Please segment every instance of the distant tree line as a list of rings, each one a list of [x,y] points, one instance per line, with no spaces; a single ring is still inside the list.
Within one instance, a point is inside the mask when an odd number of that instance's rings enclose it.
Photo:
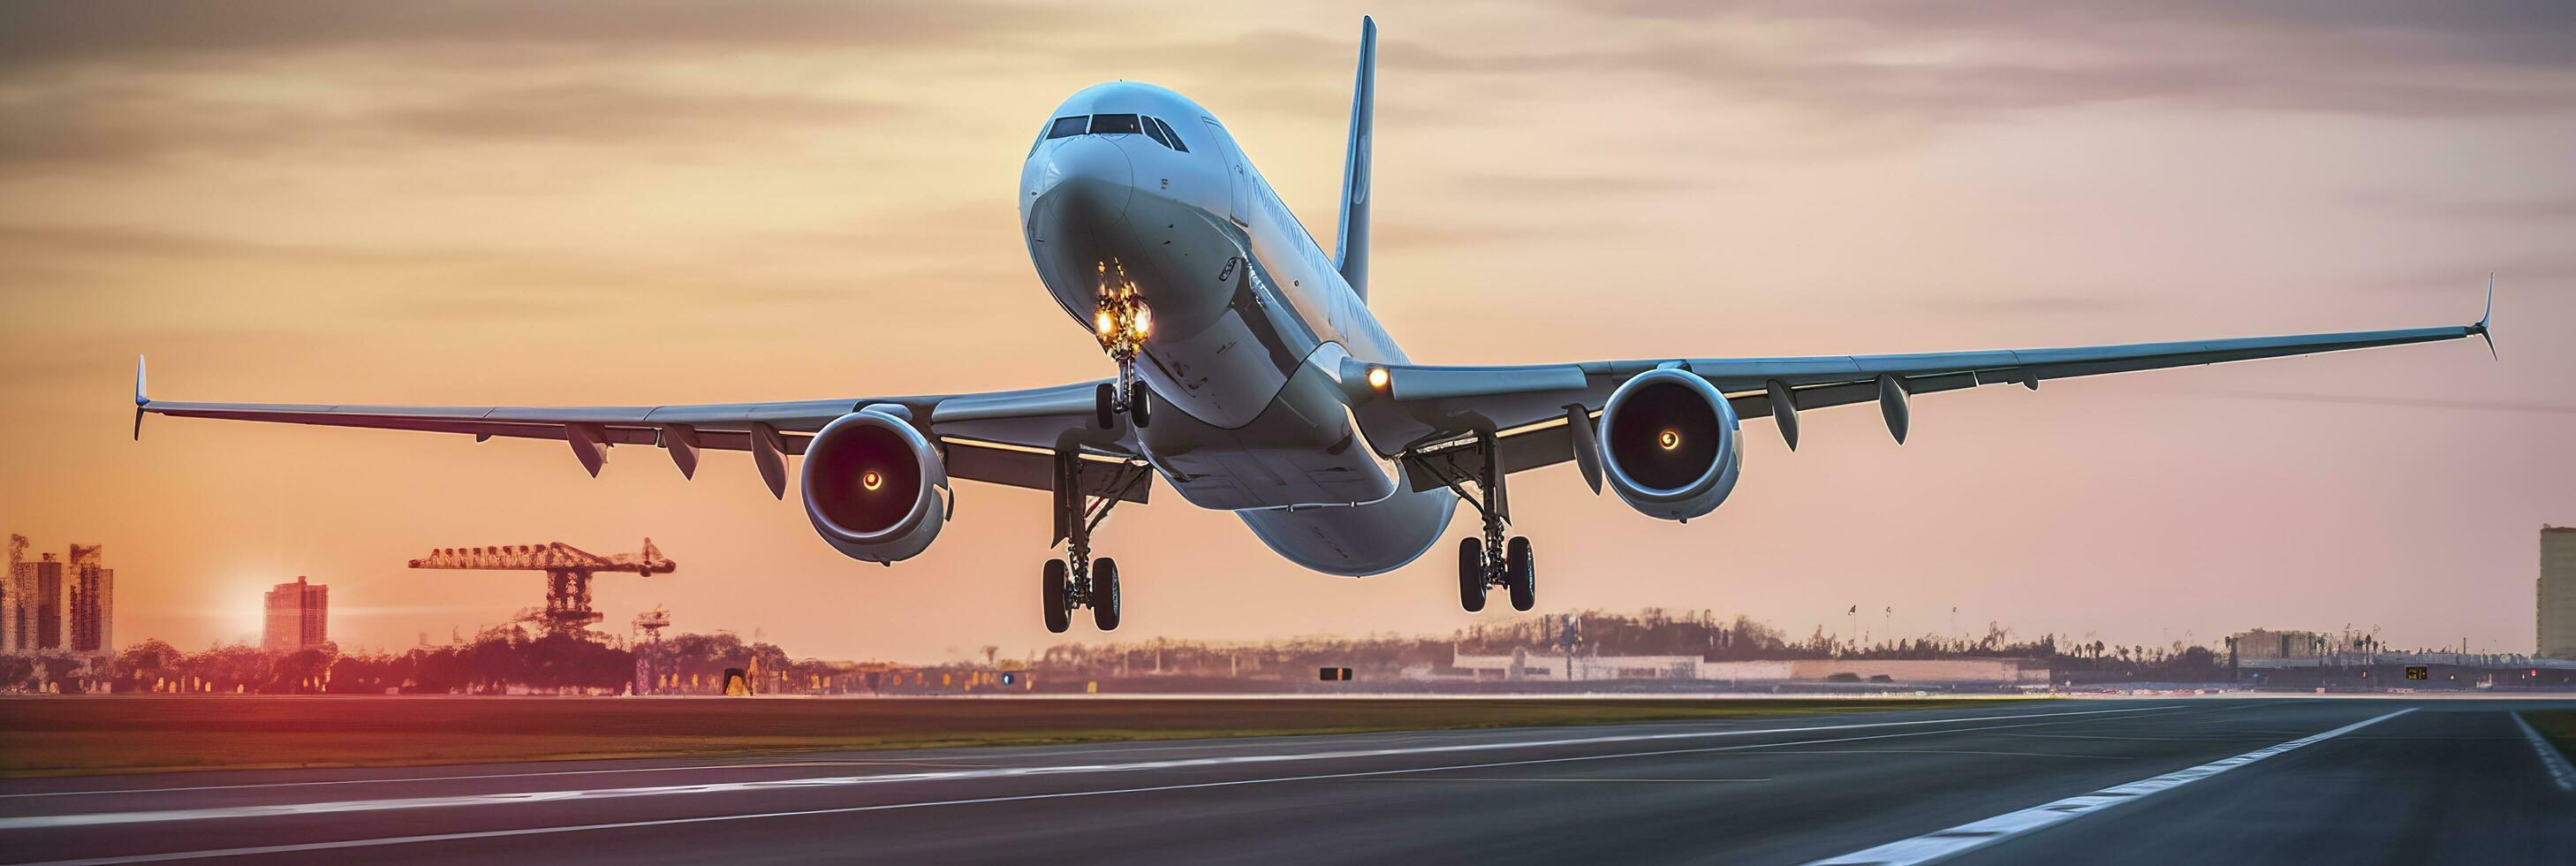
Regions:
[[[1151,675],[1223,678],[1306,679],[1324,666],[1346,666],[1385,677],[1416,666],[1448,667],[1456,655],[1501,655],[1524,649],[1534,655],[1695,656],[1710,660],[2021,658],[2047,661],[2052,669],[2087,679],[2105,678],[2183,682],[2223,680],[2228,665],[2224,652],[2176,641],[2168,647],[2075,642],[2050,634],[2024,640],[1999,623],[1989,623],[1980,634],[1952,636],[1927,635],[1862,642],[1825,633],[1821,625],[1804,640],[1792,640],[1776,627],[1741,615],[1722,619],[1706,611],[1678,614],[1651,607],[1634,614],[1588,611],[1574,614],[1518,617],[1477,624],[1445,636],[1305,637],[1257,643],[1219,643],[1167,640],[1093,645],[1062,644],[1047,648],[1033,666],[1039,676],[1090,678]]]
[[[487,629],[470,639],[394,652],[346,652],[334,644],[275,653],[244,644],[220,644],[186,653],[157,638],[129,647],[104,668],[69,654],[0,656],[0,691],[81,691],[300,694],[499,694],[514,693],[617,694],[632,686],[641,654],[661,691],[717,694],[727,670],[761,671],[768,690],[827,692],[979,684],[976,672],[1026,667],[1037,677],[1056,681],[1141,676],[1304,680],[1324,666],[1349,666],[1381,679],[1411,667],[1446,668],[1457,654],[1691,655],[1712,660],[2025,658],[2046,661],[2055,672],[2082,681],[2113,680],[2203,682],[2226,678],[2225,652],[2175,641],[2170,646],[2114,645],[2047,634],[2025,640],[1995,622],[1976,635],[1902,637],[1863,643],[1816,630],[1801,641],[1750,617],[1719,618],[1706,611],[1677,614],[1652,608],[1632,614],[1598,612],[1498,619],[1441,636],[1304,637],[1253,643],[1218,643],[1161,639],[1145,642],[1054,645],[1026,665],[998,658],[998,647],[981,647],[979,660],[927,668],[881,665],[854,666],[791,658],[782,648],[727,633],[682,634],[654,644],[634,644],[589,635],[542,634],[527,619]]]
[[[0,690],[81,692],[106,689],[122,693],[384,694],[389,693],[470,694],[526,693],[615,694],[632,686],[639,651],[658,660],[653,670],[673,675],[676,690],[719,691],[724,670],[762,668],[783,674],[811,673],[817,662],[792,662],[777,645],[745,642],[734,634],[683,634],[659,643],[633,646],[585,635],[535,633],[524,622],[486,629],[471,640],[394,652],[347,652],[334,643],[277,653],[247,644],[219,644],[187,653],[159,638],[125,648],[104,670],[76,656],[0,656]]]

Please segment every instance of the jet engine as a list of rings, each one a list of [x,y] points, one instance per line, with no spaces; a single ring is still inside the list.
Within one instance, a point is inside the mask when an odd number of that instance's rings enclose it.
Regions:
[[[1637,511],[1659,519],[1684,520],[1711,512],[1732,492],[1740,470],[1740,424],[1730,402],[1703,378],[1684,370],[1665,368],[1639,374],[1615,389],[1602,410],[1597,437],[1604,476],[1619,496]]]
[[[951,495],[945,466],[933,443],[902,416],[909,413],[901,407],[871,406],[833,420],[807,443],[800,471],[806,511],[819,534],[838,551],[858,560],[887,563],[918,555],[934,541],[945,522]]]

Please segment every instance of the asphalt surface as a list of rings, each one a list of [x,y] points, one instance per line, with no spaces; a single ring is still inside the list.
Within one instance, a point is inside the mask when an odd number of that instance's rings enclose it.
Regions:
[[[2576,779],[2556,778],[2511,711],[2576,707],[2571,701],[2128,698],[1728,721],[1041,747],[801,754],[792,757],[561,762],[364,770],[254,771],[0,781],[0,862],[184,858],[326,863],[493,861],[559,864],[662,862],[1872,862],[2576,863]]]

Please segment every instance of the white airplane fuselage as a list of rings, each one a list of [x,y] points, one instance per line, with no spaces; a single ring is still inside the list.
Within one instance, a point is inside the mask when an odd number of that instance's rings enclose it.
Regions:
[[[1151,309],[1151,330],[1135,362],[1156,414],[1136,434],[1148,461],[1178,493],[1200,507],[1233,511],[1275,552],[1310,569],[1361,577],[1401,567],[1437,543],[1458,501],[1449,490],[1408,491],[1394,465],[1366,441],[1341,384],[1341,360],[1397,364],[1408,360],[1326,254],[1271,189],[1214,115],[1175,91],[1120,81],[1080,90],[1050,115],[1021,171],[1018,199],[1024,236],[1039,278],[1064,310],[1090,333],[1105,268],[1123,273]],[[1048,137],[1057,118],[1136,115],[1144,126],[1157,119],[1179,140],[1176,147],[1147,132],[1094,132]]]

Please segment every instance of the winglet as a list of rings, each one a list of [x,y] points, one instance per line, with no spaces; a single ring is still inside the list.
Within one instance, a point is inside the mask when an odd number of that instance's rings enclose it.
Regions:
[[[135,441],[139,441],[140,428],[145,412],[144,408],[150,402],[146,394],[145,361],[144,356],[138,354],[134,388],[135,410],[132,435]]]
[[[2494,275],[2491,271],[2487,287],[2485,303],[2481,318],[2473,325],[2469,327],[2468,331],[2481,337],[2490,348],[2491,358],[2500,360],[2491,333],[2491,323],[2494,288]]]

